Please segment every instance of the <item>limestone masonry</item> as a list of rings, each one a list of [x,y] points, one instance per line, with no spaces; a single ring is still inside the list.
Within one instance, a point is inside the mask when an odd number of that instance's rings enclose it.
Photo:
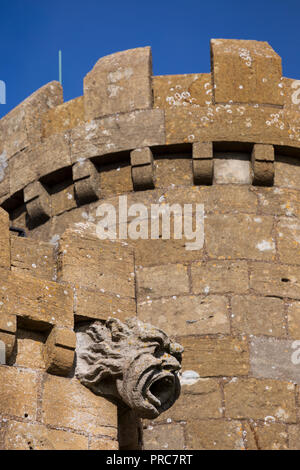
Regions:
[[[211,41],[211,72],[170,76],[152,76],[151,48],[147,47],[120,52],[100,59],[84,79],[84,95],[64,104],[61,84],[53,81],[40,89],[0,120],[0,339],[6,350],[6,364],[0,365],[0,449],[250,449],[300,449],[300,80],[282,77],[281,59],[266,42],[215,39]],[[140,419],[133,411],[95,393],[76,377],[76,335],[90,325],[111,325],[110,317],[122,322],[133,317],[161,329],[184,348],[181,375],[181,395],[175,404],[155,419]],[[127,195],[128,204],[143,203],[149,210],[152,204],[203,204],[205,212],[204,245],[200,250],[185,250],[186,239],[101,240],[96,236],[97,210],[100,203],[110,203],[118,209],[120,195]],[[20,237],[11,227],[25,230],[27,237]]]

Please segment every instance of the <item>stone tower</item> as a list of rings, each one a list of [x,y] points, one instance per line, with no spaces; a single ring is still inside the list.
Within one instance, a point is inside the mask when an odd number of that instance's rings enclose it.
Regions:
[[[299,393],[300,369],[300,81],[282,77],[281,59],[265,41],[211,40],[211,72],[170,76],[152,76],[151,50],[147,47],[121,52],[100,59],[84,80],[84,96],[64,103],[60,83],[52,82],[37,91],[0,121],[0,340],[6,347],[5,364],[0,366],[0,449],[119,449],[190,449],[300,449]],[[131,411],[119,411],[116,404],[84,387],[75,376],[76,330],[87,323],[115,317],[121,321],[133,317],[162,329],[184,347],[180,400],[156,419],[139,421]],[[128,207],[138,203],[150,210],[154,203],[166,208],[173,204],[200,204],[204,210],[204,242],[196,249],[187,249],[188,237],[165,239],[162,233],[157,239],[132,239],[100,240],[97,234],[99,204],[111,204],[119,215],[120,196],[127,196]],[[131,220],[122,220],[123,227]]]

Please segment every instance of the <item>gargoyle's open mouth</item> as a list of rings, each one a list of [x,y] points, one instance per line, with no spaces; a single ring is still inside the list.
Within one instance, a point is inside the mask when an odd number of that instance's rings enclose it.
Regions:
[[[147,380],[145,394],[148,400],[151,404],[157,411],[157,415],[165,411],[171,407],[179,396],[180,390],[180,385],[179,380],[176,374],[170,372],[164,371],[160,372],[154,371],[153,375]]]

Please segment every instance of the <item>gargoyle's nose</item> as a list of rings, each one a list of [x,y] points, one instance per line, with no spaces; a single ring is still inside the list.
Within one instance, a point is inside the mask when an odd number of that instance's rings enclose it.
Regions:
[[[181,369],[181,366],[179,361],[172,355],[167,353],[166,352],[162,358],[163,359],[162,363],[162,367],[171,371],[177,371]]]
[[[170,346],[170,353],[173,354],[182,354],[184,351],[184,347],[178,343],[171,343]]]

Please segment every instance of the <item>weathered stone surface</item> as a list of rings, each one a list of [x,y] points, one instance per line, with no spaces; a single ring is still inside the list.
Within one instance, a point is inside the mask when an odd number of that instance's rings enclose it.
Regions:
[[[281,89],[279,86],[282,76],[281,59],[270,46],[267,42],[225,39],[211,39],[211,46],[212,74],[214,86],[213,90],[216,103],[226,103],[230,102],[243,103],[255,103],[279,105],[283,105],[283,97],[280,93]]]
[[[11,261],[12,271],[21,274],[28,274],[31,276],[41,279],[55,280],[56,270],[56,265],[55,254],[53,245],[43,242],[38,242],[29,238],[17,237],[11,237]]]
[[[162,425],[154,427],[150,425],[143,431],[144,447],[145,450],[184,450],[184,430],[182,426],[178,424],[173,424],[171,425]]]
[[[252,180],[249,157],[247,154],[237,153],[226,153],[221,154],[219,152],[215,154],[214,165],[214,184],[251,184]]]
[[[75,188],[76,197],[81,204],[86,204],[93,201],[97,200],[100,195],[100,178],[98,173],[93,163],[89,160],[85,160],[77,162],[72,168],[73,177]]]
[[[155,173],[155,188],[173,188],[176,186],[191,186],[193,183],[192,162],[190,158],[189,159],[179,155],[177,158],[171,158],[168,156],[162,156],[154,161]]]
[[[153,163],[153,155],[151,150],[148,146],[143,148],[139,148],[132,151],[130,155],[131,163],[132,166],[141,166],[151,164]]]
[[[165,240],[161,238],[153,240],[149,239],[145,240],[130,241],[131,246],[133,246],[135,250],[135,257],[136,265],[145,267],[149,266],[158,265],[182,263],[188,263],[192,261],[200,261],[203,257],[203,249],[187,250],[186,247],[190,240],[187,240],[183,235],[182,239],[177,240],[173,239],[173,234],[171,234],[171,240]],[[171,219],[171,224],[173,224],[172,217]],[[153,257],[153,253],[155,253],[155,257]]]
[[[192,370],[198,373],[202,377],[226,376],[247,375],[249,371],[249,354],[247,341],[244,339],[225,337],[221,339],[215,339],[191,337],[179,337],[178,339],[184,348],[183,362],[182,366],[183,370]]]
[[[55,190],[51,194],[51,207],[52,217],[59,215],[66,211],[69,211],[76,208],[76,204],[74,190],[74,184],[64,184],[62,185],[56,185]]]
[[[300,299],[300,268],[287,265],[279,265],[263,263],[253,263],[250,267],[250,287],[260,294],[281,297],[288,297],[296,299]]]
[[[242,435],[242,426],[241,422],[237,421],[213,420],[192,420],[187,425],[187,443],[188,449],[195,450],[244,450],[244,445]]]
[[[138,304],[138,317],[142,320],[148,322],[152,322],[158,327],[170,334],[175,334],[181,336],[192,334],[194,335],[226,333],[230,333],[230,326],[227,312],[229,308],[227,298],[220,296],[211,296],[207,297],[199,296],[187,296],[179,297],[175,296],[170,298],[155,300],[146,300]]]
[[[2,136],[4,144],[4,149],[8,159],[12,156],[30,145],[41,141],[42,133],[42,115],[50,109],[55,107],[63,102],[63,94],[61,85],[57,82],[53,81],[39,89],[18,106],[0,120],[0,136],[2,131]]]
[[[23,322],[36,328],[41,329],[49,328],[50,324],[68,328],[73,327],[73,296],[70,288],[47,280],[40,280],[28,275],[11,274],[4,270],[0,272],[1,287],[2,286],[0,294],[0,314],[3,312],[21,317]]]
[[[232,310],[231,323],[234,334],[241,334],[262,335],[278,337],[285,336],[286,332],[286,328],[284,316],[284,305],[282,299],[252,296],[234,296],[231,302]]]
[[[212,142],[195,142],[193,145],[192,155],[193,161],[193,174],[194,184],[212,184],[214,168],[213,155],[213,147]]]
[[[246,446],[247,450],[286,450],[289,448],[288,441],[288,434],[286,431],[286,425],[279,423],[274,423],[270,419],[261,424],[253,423],[249,424],[244,422],[244,433],[245,437],[244,439]],[[294,426],[289,426],[290,429]]]
[[[300,223],[294,218],[282,218],[277,225],[277,229],[278,251],[280,260],[282,263],[293,264],[300,264]]]
[[[28,214],[31,220],[35,222],[43,222],[46,218],[46,220],[51,217],[51,199],[49,194],[43,185],[39,181],[35,181],[24,188],[24,200]]]
[[[177,402],[168,410],[160,416],[159,421],[169,420],[182,421],[186,421],[202,419],[211,418],[221,418],[223,410],[222,407],[222,402],[220,386],[216,380],[210,379],[200,379],[193,385],[183,385],[181,395]],[[190,415],[191,408],[193,412],[192,418]],[[184,383],[181,378],[181,383],[184,384]]]
[[[9,160],[10,176],[10,192],[13,194],[38,178],[63,168],[71,165],[70,155],[69,138],[68,134],[62,135],[53,135],[46,139],[41,143],[31,148],[28,148],[14,155],[14,157]]]
[[[150,47],[143,47],[120,52],[99,59],[92,71],[88,73],[84,80],[84,96],[85,120],[89,120],[116,113],[123,113],[141,109],[148,109],[152,107],[152,89],[151,85],[152,71],[152,59]]]
[[[300,165],[298,160],[294,158],[285,156],[279,156],[276,156],[275,169],[275,179],[274,184],[281,188],[287,188],[300,189]]]
[[[291,383],[272,380],[242,379],[235,379],[224,386],[225,400],[226,417],[234,419],[247,418],[276,421],[288,423],[296,423],[296,408],[294,387]]]
[[[230,142],[247,142],[276,145],[285,145],[299,148],[300,144],[300,128],[294,125],[298,115],[289,111],[268,106],[255,106],[247,104],[220,104],[213,106],[202,107],[194,109],[179,108],[166,109],[165,113],[166,135],[166,144],[187,143],[191,143],[199,141]]]
[[[1,385],[0,390],[0,413],[5,416],[6,414],[16,416],[20,418],[27,418],[30,420],[36,420],[37,396],[37,381],[36,374],[31,371],[22,370],[15,367],[0,366],[0,381]]]
[[[136,272],[137,280],[137,288],[138,298],[142,300],[149,300],[160,297],[165,297],[175,295],[185,294],[189,292],[189,283],[187,269],[185,266],[179,264],[175,265],[169,266],[146,267]],[[172,277],[169,276],[170,269],[172,269]]]
[[[99,451],[100,450],[119,450],[119,446],[117,441],[115,440],[108,439],[102,438],[91,438],[89,445],[89,450]]]
[[[10,268],[10,245],[9,224],[9,215],[4,210],[0,208],[0,267],[3,268]]]
[[[119,162],[121,163],[104,166],[100,169],[101,187],[101,197],[106,198],[113,196],[120,195],[125,193],[129,193],[133,191],[133,186],[131,172],[131,167],[129,163]]]
[[[113,295],[103,293],[100,291],[95,291],[84,288],[76,288],[76,298],[75,313],[77,317],[98,320],[106,320],[110,317],[116,317],[123,321],[127,318],[134,316],[136,313],[136,301],[132,298],[124,298]]]
[[[70,372],[72,368],[75,356],[76,340],[76,336],[73,330],[58,328],[54,327],[48,337],[44,350],[45,366],[47,372],[56,375],[67,376]]]
[[[132,176],[133,186],[135,190],[140,190],[153,189],[154,187],[154,180],[153,165],[143,165],[145,166],[140,166],[132,167]]]
[[[42,333],[29,331],[18,329],[17,334],[17,352],[15,361],[14,365],[33,369],[45,369],[44,352],[44,347],[45,335]]]
[[[287,308],[288,328],[289,336],[294,339],[299,341],[300,337],[300,302],[295,301],[297,302],[289,302]]]
[[[299,450],[300,448],[300,428],[299,424],[297,425],[292,425],[288,427],[289,441],[289,449],[292,450]]]
[[[96,395],[112,398],[133,410],[137,417],[153,419],[163,412],[171,407],[178,398],[180,393],[180,386],[177,373],[180,369],[182,346],[172,342],[165,333],[149,324],[144,323],[134,318],[129,319],[124,323],[114,318],[110,318],[104,323],[98,322],[78,327],[76,352],[77,356],[76,367],[76,375],[82,384],[91,389]],[[97,375],[97,381],[93,380]]]
[[[100,156],[110,153],[150,146],[165,144],[164,113],[160,110],[156,109],[154,110],[142,110],[104,118],[88,122],[78,126],[71,131],[71,153],[72,163],[77,162],[79,158],[88,158]]]
[[[300,384],[300,370],[299,351],[300,347],[294,344],[294,340],[289,340],[270,338],[258,338],[252,337],[250,343],[251,373],[254,377],[263,378],[269,378],[295,382]]]
[[[11,422],[9,422],[5,438],[5,448],[8,450],[88,450],[88,439],[86,436],[59,430],[55,430],[49,429],[42,425],[38,424]]]
[[[193,263],[191,268],[192,284],[193,292],[197,294],[204,294],[225,293],[232,292],[241,294],[247,292],[249,287],[247,262],[243,261],[238,261],[234,262],[230,261],[209,261],[207,262]]]
[[[135,294],[134,282],[134,278],[131,274],[134,270],[133,257],[132,253],[120,244],[98,239],[94,236],[82,235],[70,230],[66,232],[61,240],[60,247],[58,278],[62,281],[71,283],[78,286],[98,290],[103,293],[108,293],[133,298]]]
[[[205,106],[211,104],[212,100],[212,91],[211,76],[208,72],[201,74],[193,74],[156,76],[152,77],[154,101],[154,107],[157,108],[168,109],[176,107],[188,107],[197,108],[200,106]]]
[[[273,228],[273,218],[267,216],[263,217],[258,217],[242,214],[232,215],[209,215],[206,220],[205,225],[205,238],[207,246],[208,256],[219,259],[230,258],[245,258],[257,260],[269,260],[271,261],[275,259],[275,243],[272,232]]]
[[[276,187],[272,188],[256,188],[258,197],[259,205],[259,210],[261,214],[281,216],[292,217],[300,218],[300,204],[299,195],[298,191],[289,189]]]
[[[47,138],[52,135],[57,134],[61,134],[75,127],[84,121],[84,97],[82,96],[56,106],[43,114],[42,119],[42,132],[43,138]]]
[[[274,174],[275,170],[274,163],[274,147],[271,145],[255,144],[252,151],[251,160],[253,175],[253,185],[270,186],[274,185]]]
[[[72,380],[65,378],[48,375],[44,384],[43,407],[43,423],[53,426],[70,428],[97,435],[102,435],[105,426],[113,427],[117,427],[117,411],[115,406],[107,400],[101,397],[95,395],[89,390],[81,385],[76,378]]]

